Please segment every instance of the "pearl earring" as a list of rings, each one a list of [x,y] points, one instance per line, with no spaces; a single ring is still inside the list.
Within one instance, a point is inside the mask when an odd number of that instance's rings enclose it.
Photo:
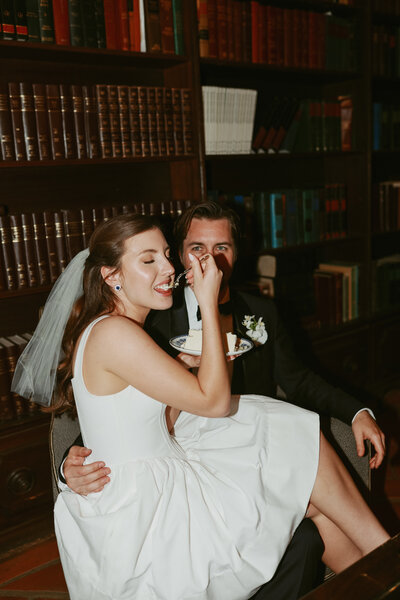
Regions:
[[[121,289],[121,285],[117,284],[116,286],[115,284],[115,289],[118,293]]]

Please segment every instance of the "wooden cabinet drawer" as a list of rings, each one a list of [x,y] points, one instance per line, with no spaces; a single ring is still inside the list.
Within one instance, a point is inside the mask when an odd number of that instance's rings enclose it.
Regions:
[[[36,518],[45,511],[51,509],[52,501],[50,460],[49,456],[48,437],[49,424],[46,419],[45,423],[21,425],[20,430],[1,435],[0,446],[0,531],[17,526]]]

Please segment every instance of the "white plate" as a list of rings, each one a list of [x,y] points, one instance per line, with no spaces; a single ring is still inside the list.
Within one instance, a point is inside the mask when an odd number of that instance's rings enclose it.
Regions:
[[[197,350],[193,350],[183,347],[187,338],[187,335],[179,335],[170,339],[169,342],[172,347],[177,350],[184,353],[195,356],[200,356],[201,352]],[[242,338],[237,338],[237,347],[234,352],[227,352],[226,354],[227,356],[240,355],[252,349],[253,344],[250,340]]]

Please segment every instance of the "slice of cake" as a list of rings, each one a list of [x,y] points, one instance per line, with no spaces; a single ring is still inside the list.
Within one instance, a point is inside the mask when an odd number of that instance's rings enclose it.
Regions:
[[[189,329],[188,335],[182,347],[184,349],[201,352],[202,348],[202,330]],[[236,346],[237,340],[237,336],[229,331],[226,335],[226,342],[227,352],[234,352]]]

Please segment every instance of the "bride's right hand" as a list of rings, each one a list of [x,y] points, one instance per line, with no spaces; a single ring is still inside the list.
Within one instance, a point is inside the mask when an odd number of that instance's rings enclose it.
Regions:
[[[218,303],[218,298],[222,277],[222,271],[219,270],[212,255],[210,253],[207,259],[200,262],[198,258],[189,253],[189,259],[191,262],[192,267],[187,276],[187,283],[192,287],[201,310],[205,306],[211,306]]]

